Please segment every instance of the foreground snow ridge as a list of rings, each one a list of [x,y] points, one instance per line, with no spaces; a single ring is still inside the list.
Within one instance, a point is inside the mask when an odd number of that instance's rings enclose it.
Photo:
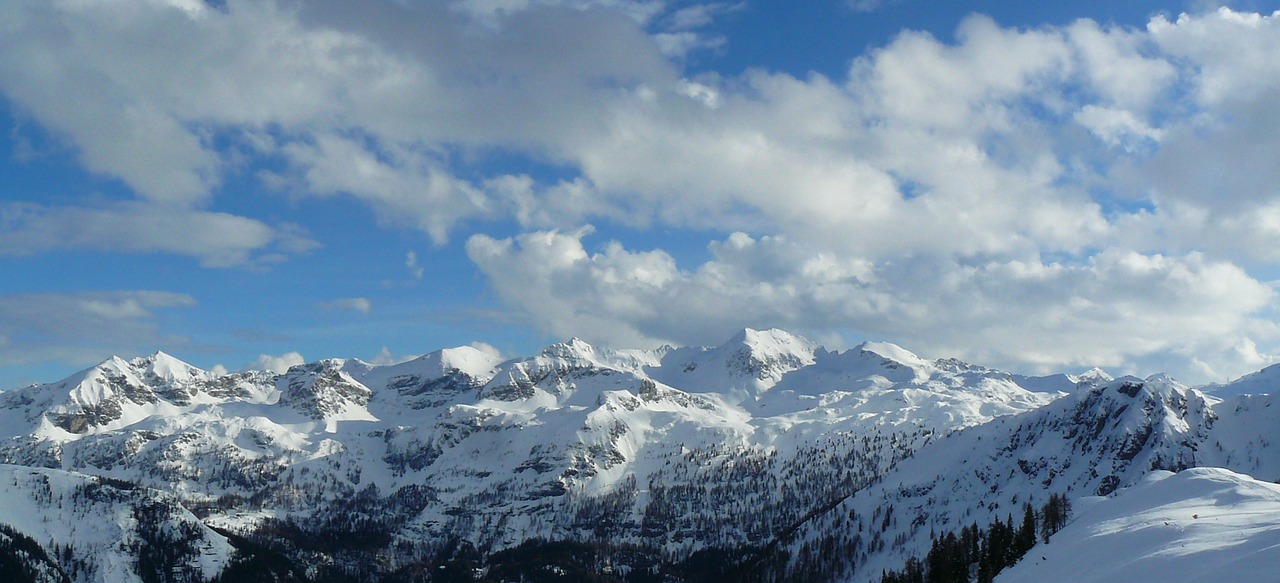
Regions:
[[[1226,580],[1243,581],[1275,581],[1280,572],[1280,485],[1264,482],[1222,468],[1192,468],[1175,474],[1165,471],[1153,471],[1138,484],[1116,492],[1109,498],[1084,498],[1078,505],[1078,517],[1053,537],[1050,544],[1037,546],[1023,561],[1000,575],[998,583],[1068,582],[1101,583],[1120,581],[1173,581],[1185,583],[1212,583]]]
[[[1244,481],[1280,479],[1280,452],[1274,444],[1280,409],[1270,393],[1272,370],[1213,388],[1223,399],[1162,376],[1113,378],[1100,370],[1032,378],[949,359],[927,360],[891,343],[869,343],[838,352],[782,330],[744,330],[719,346],[614,351],[574,339],[511,360],[469,347],[445,349],[387,367],[352,359],[329,359],[298,365],[281,374],[265,371],[215,374],[160,352],[140,359],[113,358],[59,381],[0,393],[0,482],[7,499],[30,502],[0,510],[0,520],[43,548],[48,558],[30,572],[61,573],[76,581],[135,580],[181,571],[194,581],[226,571],[225,580],[307,580],[348,577],[377,581],[446,569],[456,581],[542,578],[544,567],[570,577],[634,582],[644,572],[664,580],[871,581],[930,550],[931,535],[1000,520],[1056,492],[1093,509],[1118,508],[1114,521],[1146,511],[1122,504],[1144,488],[1171,488],[1183,473],[1158,482],[1146,476],[1212,467]],[[1114,522],[1109,534],[1078,535],[1084,541],[1138,531],[1160,535],[1156,557],[1173,556],[1176,532]],[[1207,556],[1250,545],[1224,536],[1198,551]],[[1053,568],[1053,556],[1036,551],[1018,569]],[[51,528],[91,518],[111,527]],[[1183,530],[1213,537],[1199,521]],[[1067,542],[1087,515],[1058,536]]]

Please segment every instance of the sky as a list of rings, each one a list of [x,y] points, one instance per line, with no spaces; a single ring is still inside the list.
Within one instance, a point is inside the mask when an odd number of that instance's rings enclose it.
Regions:
[[[0,389],[55,380],[114,355],[134,357],[162,350],[208,370],[271,369],[332,356],[388,363],[441,348],[471,344],[514,357],[572,337],[614,348],[720,344],[742,328],[782,328],[842,350],[867,340],[894,342],[928,358],[952,357],[1024,373],[1078,372],[1097,365],[1115,374],[1166,372],[1187,383],[1223,382],[1280,361],[1280,162],[1280,2],[1062,2],[875,0],[698,2],[669,0],[253,0],[6,0],[0,8]]]

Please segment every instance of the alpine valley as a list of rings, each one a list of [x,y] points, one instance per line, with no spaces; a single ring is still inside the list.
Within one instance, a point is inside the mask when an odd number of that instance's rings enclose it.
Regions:
[[[925,360],[893,344],[871,343],[835,353],[788,332],[744,330],[720,347],[605,350],[574,339],[534,355],[506,360],[470,347],[444,349],[394,366],[335,359],[295,366],[282,374],[258,371],[215,375],[162,353],[130,360],[113,358],[64,380],[0,392],[0,581],[858,581],[1210,581],[1232,572],[1249,581],[1275,576],[1280,529],[1280,408],[1272,394],[1280,369],[1266,369],[1226,385],[1189,388],[1166,376],[1113,378],[1096,369],[1079,375],[1021,376],[953,360]]]

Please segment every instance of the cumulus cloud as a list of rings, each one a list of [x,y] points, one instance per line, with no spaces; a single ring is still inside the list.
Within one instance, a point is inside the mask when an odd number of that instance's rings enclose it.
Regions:
[[[715,344],[743,325],[778,326],[819,336],[855,329],[870,337],[892,339],[927,354],[960,356],[1023,370],[1042,371],[1098,365],[1122,368],[1149,361],[1152,354],[1166,355],[1161,363],[1192,375],[1203,375],[1191,359],[1213,359],[1219,368],[1239,374],[1260,360],[1236,348],[1260,340],[1275,342],[1276,332],[1258,313],[1274,300],[1274,290],[1235,266],[1194,253],[1178,256],[1107,250],[1078,265],[1014,260],[963,262],[937,257],[900,258],[881,263],[849,258],[775,237],[755,239],[739,232],[709,247],[714,258],[691,271],[679,269],[672,257],[661,251],[635,252],[610,242],[598,253],[588,253],[582,242],[587,232],[537,232],[502,241],[479,235],[468,241],[468,252],[505,301],[524,310],[548,333],[565,336],[572,334],[614,346],[655,345],[672,341]]]
[[[384,224],[422,229],[438,242],[445,242],[450,227],[462,220],[491,214],[489,197],[474,185],[454,177],[428,156],[414,151],[400,150],[379,155],[370,151],[356,141],[329,135],[317,136],[314,144],[293,143],[283,148],[284,155],[299,169],[299,191],[320,195],[348,194],[367,203]]]
[[[647,3],[605,2],[603,9],[542,3],[495,11],[493,27],[478,30],[469,14],[435,2],[409,6],[388,2],[357,6],[327,1],[292,6],[231,0],[222,8],[140,1],[114,6],[77,3],[14,2],[0,8],[7,32],[0,40],[0,88],[19,114],[35,120],[72,148],[88,170],[121,179],[146,200],[184,207],[205,204],[241,155],[278,157],[288,163],[282,176],[263,175],[297,196],[345,194],[367,201],[386,222],[424,230],[441,242],[454,222],[489,213],[484,193],[449,171],[446,144],[483,147],[545,145],[573,132],[590,131],[582,122],[598,117],[611,92],[652,79],[673,78],[675,73],[634,18],[647,21],[641,14],[618,14]]]
[[[1274,17],[1228,11],[1152,21],[1145,30],[1106,26],[1084,20],[1062,27],[1011,30],[979,15],[963,21],[951,43],[912,31],[857,58],[844,78],[749,71],[739,78],[681,79],[678,65],[662,55],[659,36],[697,29],[737,6],[718,2],[671,6],[658,1],[505,1],[418,5],[317,2],[286,8],[270,2],[228,2],[223,9],[142,2],[111,8],[92,4],[15,2],[4,8],[11,29],[0,52],[0,89],[24,112],[75,146],[88,168],[126,180],[142,197],[179,205],[207,200],[238,155],[268,156],[284,164],[262,178],[297,197],[346,195],[365,201],[388,226],[421,229],[441,244],[460,223],[514,216],[529,226],[546,227],[571,208],[585,220],[600,218],[842,240],[848,250],[879,258],[902,252],[1019,254],[1081,250],[1108,236],[1107,212],[1090,193],[1170,203],[1176,199],[1216,209],[1210,177],[1229,176],[1232,200],[1260,201],[1273,193],[1275,165],[1259,155],[1277,144],[1267,122],[1280,116],[1267,91],[1280,73],[1267,57],[1278,42]],[[550,184],[472,169],[473,153],[505,148],[570,168],[580,175]],[[119,146],[137,133],[138,148]]]
[[[1158,143],[1163,135],[1162,131],[1151,127],[1137,118],[1132,112],[1101,107],[1090,104],[1085,106],[1075,114],[1074,119],[1101,140],[1110,145],[1121,147],[1126,151],[1132,153],[1150,144]]]
[[[1280,85],[1273,63],[1248,63],[1273,52],[1280,17],[1219,12],[1154,22],[1144,31],[1102,27],[1089,21],[1030,31],[1003,29],[981,16],[965,22],[952,45],[912,32],[856,61],[842,87],[818,76],[802,80],[782,75],[748,74],[749,92],[716,86],[718,107],[675,121],[674,107],[631,109],[583,162],[594,189],[649,196],[654,214],[668,223],[785,233],[792,258],[774,262],[782,239],[735,236],[711,247],[716,260],[684,272],[663,252],[633,253],[613,244],[592,255],[575,242],[582,233],[540,232],[511,240],[473,239],[468,251],[504,297],[556,334],[595,329],[605,342],[711,341],[704,331],[744,325],[775,325],[820,331],[834,327],[897,340],[930,351],[1031,368],[1094,364],[1141,370],[1149,365],[1201,380],[1220,380],[1275,360],[1277,331],[1267,310],[1274,292],[1246,269],[1277,257],[1276,166],[1263,159],[1277,148],[1278,101],[1261,96]],[[821,259],[851,274],[840,280],[811,279]],[[569,284],[528,285],[545,265]],[[739,250],[774,248],[745,264]],[[758,265],[789,265],[806,265],[800,275]],[[507,280],[514,272],[526,278],[522,289]]]
[[[196,300],[189,295],[162,291],[135,291],[13,294],[0,295],[0,365],[18,365],[52,362],[75,366],[90,365],[114,355],[128,355],[152,351],[183,342],[182,338],[164,334],[161,325],[161,311],[177,308],[188,308],[196,305]]]
[[[1083,20],[1063,26],[1009,29],[982,15],[967,18],[950,41],[912,30],[851,59],[846,72],[798,76],[753,68],[739,75],[684,78],[679,54],[716,44],[705,24],[735,6],[620,0],[476,0],[445,3],[227,2],[218,9],[192,3],[55,3],[21,0],[0,5],[0,89],[15,108],[74,149],[86,169],[123,180],[138,196],[137,209],[176,208],[182,223],[205,227],[205,245],[166,241],[163,225],[141,226],[143,236],[125,241],[106,225],[121,209],[9,209],[0,232],[19,254],[74,247],[187,254],[207,265],[240,264],[281,244],[284,228],[204,210],[241,157],[270,161],[257,178],[296,199],[342,196],[360,200],[388,227],[420,230],[438,244],[478,222],[515,220],[528,233],[511,239],[471,236],[466,249],[502,298],[556,334],[594,336],[616,343],[717,341],[726,327],[776,325],[820,332],[838,327],[911,345],[1035,367],[1079,363],[1124,365],[1206,351],[1195,370],[1218,375],[1280,350],[1263,311],[1273,292],[1259,280],[1280,248],[1280,166],[1271,158],[1280,148],[1280,17],[1221,9],[1128,28]],[[723,232],[704,265],[681,268],[665,250],[635,251],[613,243],[588,253],[579,226],[593,222]],[[496,170],[483,162],[494,153],[554,169],[553,178]],[[93,227],[64,244],[48,235],[64,225]],[[856,1],[853,9],[875,9],[885,2]]]
[[[242,371],[266,371],[280,374],[288,371],[289,367],[300,365],[306,362],[300,353],[296,352],[290,352],[277,356],[262,354],[254,361],[241,368]]]
[[[1157,17],[1145,31],[1080,22],[1063,27],[1009,30],[980,15],[963,21],[952,44],[912,31],[858,58],[843,79],[750,71],[739,78],[687,80],[660,50],[658,36],[696,29],[736,6],[714,2],[672,7],[659,2],[463,2],[447,5],[310,3],[294,8],[234,1],[221,10],[141,2],[118,10],[87,4],[16,3],[6,10],[15,33],[0,58],[1,88],[19,108],[74,145],[91,169],[121,177],[144,197],[183,205],[207,199],[238,154],[273,157],[285,164],[262,178],[296,197],[349,195],[367,203],[387,226],[421,229],[441,244],[460,223],[514,216],[530,227],[566,226],[564,215],[766,233],[842,241],[847,250],[880,258],[903,252],[1019,254],[1081,250],[1108,236],[1107,211],[1089,193],[1211,206],[1209,176],[1235,176],[1227,187],[1249,201],[1269,196],[1275,165],[1257,157],[1277,140],[1264,122],[1278,115],[1264,91],[1276,68],[1265,63],[1276,38],[1274,18],[1224,11],[1170,21]],[[546,185],[524,176],[478,173],[466,162],[476,150],[511,149],[576,170],[579,176]],[[98,127],[103,119],[122,120],[162,154],[116,160],[120,129]],[[37,67],[36,54],[95,72]],[[56,39],[43,34],[51,22],[68,23]],[[231,151],[215,147],[216,135],[238,145]]]

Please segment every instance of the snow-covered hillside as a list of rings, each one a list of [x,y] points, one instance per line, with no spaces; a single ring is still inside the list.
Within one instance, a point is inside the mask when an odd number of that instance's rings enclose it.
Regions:
[[[1267,367],[1259,371],[1245,375],[1240,378],[1225,384],[1214,384],[1203,387],[1205,392],[1224,399],[1246,394],[1268,394],[1280,388],[1280,364],[1275,364]]]
[[[1118,581],[1158,581],[1166,583],[1212,583],[1222,581],[1271,581],[1277,579],[1277,551],[1280,547],[1280,486],[1219,468],[1194,468],[1175,474],[1165,471],[1151,472],[1138,483],[1107,498],[1086,498],[1077,503],[1077,518],[1053,536],[1050,544],[1042,545],[996,579],[996,583],[1102,583]]]
[[[831,512],[812,521],[793,545],[795,549],[834,537],[856,557],[855,568],[847,574],[854,581],[878,581],[881,569],[899,569],[909,557],[923,557],[930,548],[932,535],[1018,516],[1022,503],[1043,504],[1051,492],[1074,498],[1106,495],[1140,482],[1153,470],[1176,471],[1199,466],[1224,466],[1271,481],[1280,477],[1274,449],[1267,445],[1279,427],[1270,396],[1241,397],[1223,402],[1160,374],[1144,379],[1124,377],[1105,384],[1080,387],[1077,393],[1021,415],[1002,417],[935,442],[882,476],[879,482],[854,494]],[[842,531],[838,525],[853,519],[857,528]]]
[[[930,534],[1016,512],[1021,503],[1057,492],[1073,496],[1104,495],[1139,482],[1151,470],[1216,465],[1268,479],[1280,478],[1280,456],[1270,444],[1280,420],[1268,394],[1219,400],[1162,376],[1114,379],[1100,371],[1028,378],[949,359],[929,361],[890,343],[869,343],[837,353],[781,330],[744,330],[719,347],[611,351],[574,339],[513,360],[468,347],[441,350],[392,366],[332,358],[296,366],[282,374],[258,371],[215,375],[162,353],[131,360],[113,358],[64,380],[0,393],[0,462],[30,467],[63,482],[98,480],[180,505],[167,521],[213,528],[309,568],[310,577],[336,573],[386,573],[475,563],[476,573],[502,572],[504,562],[542,551],[532,541],[563,541],[619,576],[647,569],[673,581],[730,576],[707,567],[740,564],[765,578],[795,576],[806,561],[824,566],[806,571],[814,578],[868,580],[928,548]],[[69,541],[83,572],[137,572],[139,565],[86,542]],[[228,561],[228,542],[205,532],[200,573],[207,576]],[[41,529],[33,519],[15,515],[12,526],[38,542],[85,538]],[[14,477],[15,497],[39,486]],[[122,531],[84,541],[134,540]],[[134,513],[124,504],[101,512]]]
[[[221,573],[229,562],[234,550],[225,538],[204,525],[173,496],[121,482],[62,471],[6,465],[0,466],[0,522],[42,544],[50,544],[44,551],[57,562],[61,574],[75,581],[142,581],[144,577],[160,577],[164,580],[207,580]]]

